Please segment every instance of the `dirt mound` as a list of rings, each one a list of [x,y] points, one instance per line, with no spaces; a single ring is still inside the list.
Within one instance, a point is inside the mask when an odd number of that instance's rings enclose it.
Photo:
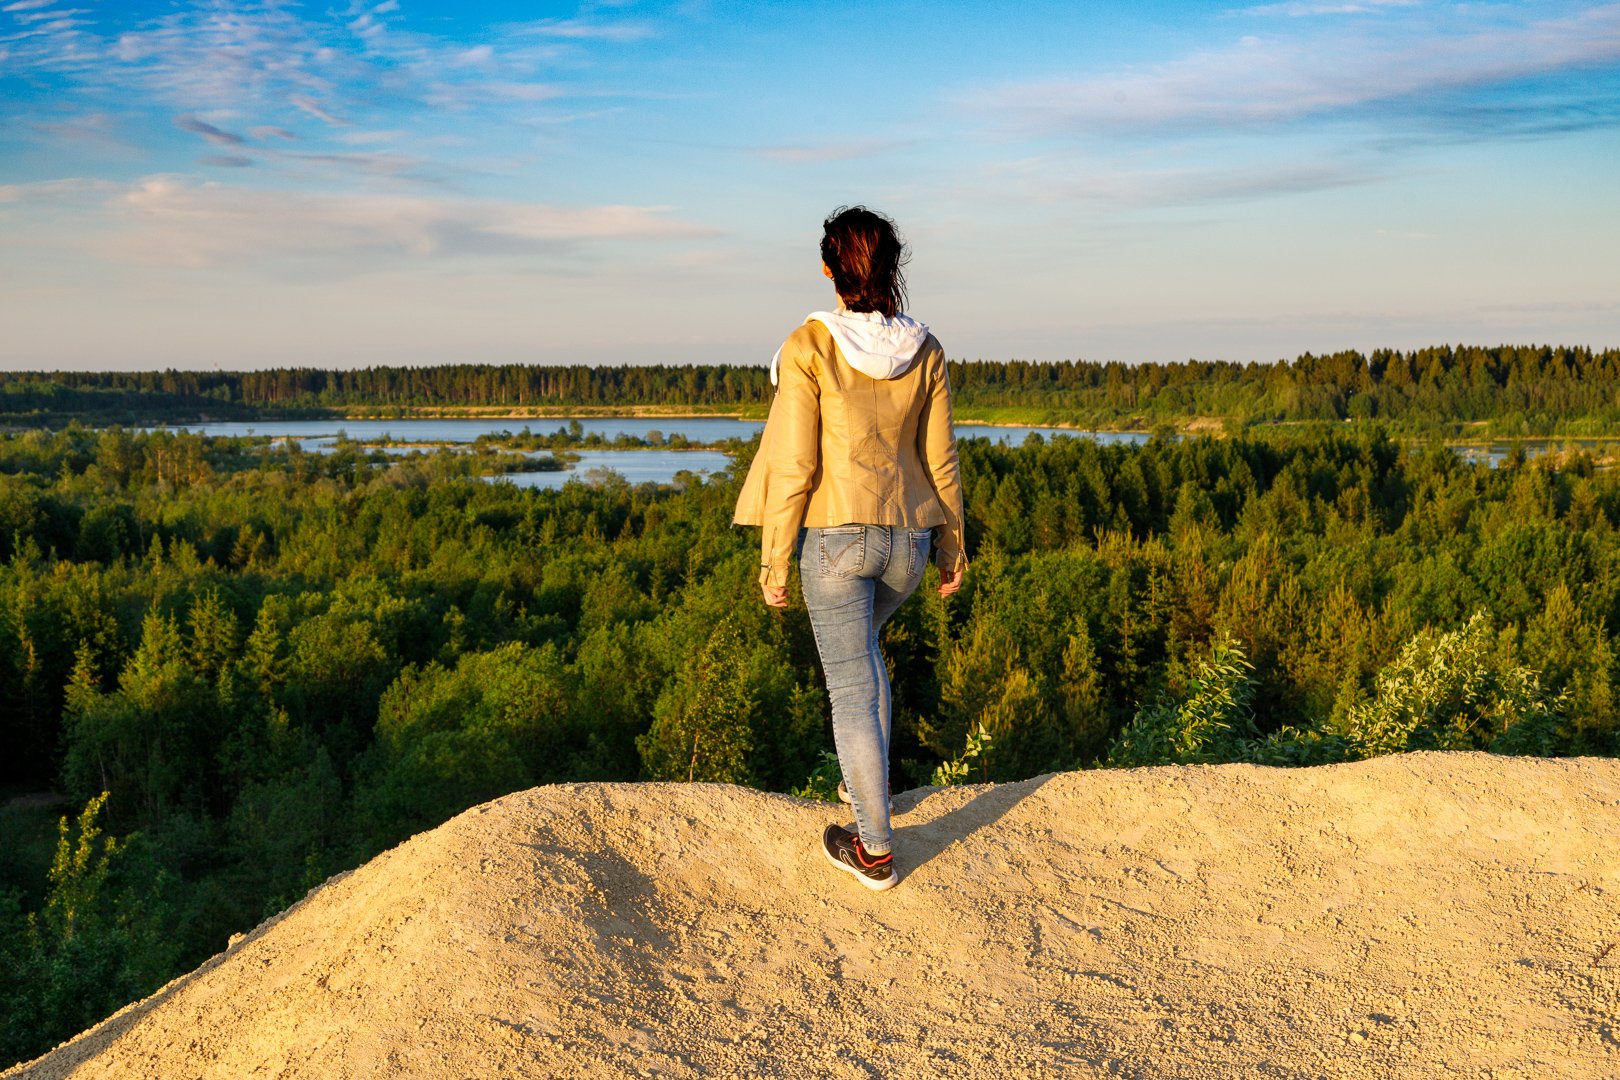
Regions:
[[[1060,774],[1009,785],[916,791],[897,797],[898,889],[872,894],[826,864],[813,842],[838,809],[778,795],[713,785],[566,785],[525,791],[479,807],[328,883],[194,972],[8,1077],[735,1076],[1617,1076],[1620,1061],[1620,762],[1419,754],[1303,771],[1226,766]]]

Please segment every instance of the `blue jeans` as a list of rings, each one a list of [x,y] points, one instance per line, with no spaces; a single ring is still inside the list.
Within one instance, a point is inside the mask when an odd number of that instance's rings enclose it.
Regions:
[[[827,682],[838,759],[851,800],[862,846],[873,855],[889,852],[892,840],[888,764],[891,722],[890,686],[878,639],[880,627],[918,587],[928,560],[932,530],[857,524],[803,530],[800,563],[802,589]]]

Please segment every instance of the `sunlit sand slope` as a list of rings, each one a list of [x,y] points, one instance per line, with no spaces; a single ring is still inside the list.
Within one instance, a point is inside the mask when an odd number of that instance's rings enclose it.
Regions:
[[[1016,784],[910,792],[897,797],[899,888],[872,894],[824,863],[814,841],[838,808],[730,787],[705,785],[569,785],[529,790],[476,808],[325,885],[191,974],[9,1077],[715,1076],[1368,1076],[1604,1077],[1620,1072],[1620,762],[1423,754],[1303,771],[1231,766],[1060,774]]]

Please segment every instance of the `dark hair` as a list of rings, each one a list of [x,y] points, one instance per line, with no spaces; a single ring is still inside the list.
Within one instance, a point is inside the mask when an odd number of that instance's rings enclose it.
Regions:
[[[907,297],[902,268],[909,256],[893,222],[887,217],[861,206],[837,208],[824,222],[824,233],[820,247],[822,260],[830,270],[835,288],[847,308],[855,312],[877,312],[892,318],[905,308]]]

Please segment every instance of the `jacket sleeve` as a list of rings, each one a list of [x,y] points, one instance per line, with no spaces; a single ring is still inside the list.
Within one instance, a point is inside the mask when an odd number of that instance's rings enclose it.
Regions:
[[[760,584],[775,586],[787,586],[790,566],[809,495],[820,463],[820,389],[811,358],[790,339],[782,350],[778,389],[767,424],[773,427],[769,441],[768,479],[764,499]]]
[[[942,570],[958,572],[966,567],[963,499],[958,456],[956,448],[948,373],[943,353],[936,345],[929,359],[928,388],[918,426],[919,453],[928,470],[946,520],[940,531],[935,549],[935,561]]]

